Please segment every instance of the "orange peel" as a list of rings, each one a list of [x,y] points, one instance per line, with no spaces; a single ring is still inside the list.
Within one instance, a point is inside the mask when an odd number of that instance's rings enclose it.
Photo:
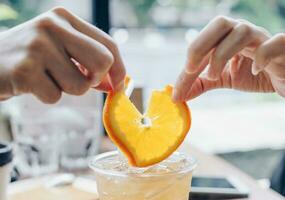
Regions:
[[[110,138],[128,159],[129,163],[133,166],[140,167],[146,167],[160,162],[172,154],[181,144],[189,131],[191,124],[191,114],[186,102],[176,103],[173,102],[171,97],[172,95],[173,87],[169,85],[162,90],[157,90],[153,91],[145,114],[141,114],[136,108],[125,93],[125,90],[117,92],[109,92],[106,99],[103,111],[103,120],[105,128]],[[126,78],[126,88],[130,82],[130,78]],[[144,119],[146,123],[143,122]]]

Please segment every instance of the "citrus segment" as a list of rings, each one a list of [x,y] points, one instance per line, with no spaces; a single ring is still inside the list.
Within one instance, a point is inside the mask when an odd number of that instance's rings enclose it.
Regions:
[[[104,108],[103,117],[104,125],[110,138],[127,157],[131,165],[139,167],[144,167],[152,165],[163,160],[173,153],[180,145],[183,141],[190,128],[191,122],[190,112],[186,103],[173,103],[171,98],[172,92],[172,86],[167,86],[164,90],[160,91],[156,90],[152,92],[147,111],[144,115],[139,112],[127,96],[124,91],[121,91],[116,93],[110,92],[107,97]]]

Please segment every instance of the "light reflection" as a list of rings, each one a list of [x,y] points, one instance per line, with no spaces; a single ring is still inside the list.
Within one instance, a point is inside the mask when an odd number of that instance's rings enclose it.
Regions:
[[[188,41],[186,42],[190,44],[198,35],[199,33],[199,31],[195,29],[190,28],[192,29],[188,29],[185,34],[185,40]]]
[[[145,36],[144,41],[144,45],[148,48],[158,48],[164,44],[165,40],[162,34],[154,32],[150,33],[149,33]]]
[[[113,36],[114,40],[118,43],[116,44],[123,44],[127,42],[129,38],[129,31],[128,33],[127,29],[118,29],[114,31]]]

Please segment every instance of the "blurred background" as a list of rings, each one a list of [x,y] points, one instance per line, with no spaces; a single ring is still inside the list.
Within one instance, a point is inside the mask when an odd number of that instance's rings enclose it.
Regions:
[[[184,64],[187,48],[203,27],[217,15],[224,15],[235,18],[243,18],[267,29],[273,34],[285,31],[285,1],[279,0],[260,1],[256,0],[146,0],[110,0],[110,33],[118,44],[129,74],[135,81],[143,107],[147,101],[151,90],[155,88],[161,88],[168,83],[174,83]],[[225,90],[210,92],[189,102],[193,117],[193,126],[186,142],[205,151],[217,154],[235,165],[255,178],[267,183],[283,154],[285,146],[285,125],[284,121],[285,107],[285,100],[274,94],[259,94]],[[25,155],[18,156],[17,162],[24,173],[32,167],[39,170],[35,174],[46,173],[50,170],[56,170],[63,166],[67,168],[79,168],[85,166],[81,159],[95,154],[100,151],[101,139],[104,135],[100,119],[100,113],[102,106],[102,95],[91,90],[86,96],[76,98],[67,96],[55,106],[45,106],[28,96],[13,99],[1,104],[2,112],[2,119],[0,137],[15,140],[22,153],[27,151],[29,156]],[[52,0],[48,1],[38,0],[1,0],[0,5],[0,30],[3,31],[27,20],[55,6],[63,6],[90,22],[96,24],[94,18],[96,9],[91,0],[72,1],[66,0]],[[55,149],[59,152],[49,156],[51,160],[41,160],[47,153]],[[36,146],[35,141],[54,145],[42,150],[43,145]],[[70,166],[69,159],[74,163],[74,159],[78,161],[76,166]],[[47,165],[47,169],[38,169],[42,165]],[[79,139],[78,134],[83,134],[85,139]],[[48,129],[43,121],[49,122]],[[70,149],[70,146],[77,146],[77,149]],[[88,113],[83,110],[90,110],[95,112]],[[95,123],[89,124],[90,120]]]

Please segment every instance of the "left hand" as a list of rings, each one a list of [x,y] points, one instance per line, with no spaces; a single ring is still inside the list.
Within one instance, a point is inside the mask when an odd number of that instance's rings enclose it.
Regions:
[[[218,17],[208,24],[201,32],[195,41],[191,45],[189,49],[186,67],[180,76],[176,84],[173,96],[174,101],[183,101],[192,99],[211,89],[224,88],[230,88],[244,91],[259,92],[276,92],[282,96],[285,96],[285,52],[281,49],[285,47],[285,34],[277,35],[271,38],[270,34],[264,29],[248,22],[224,17]],[[205,77],[202,73],[209,63],[209,68]]]

